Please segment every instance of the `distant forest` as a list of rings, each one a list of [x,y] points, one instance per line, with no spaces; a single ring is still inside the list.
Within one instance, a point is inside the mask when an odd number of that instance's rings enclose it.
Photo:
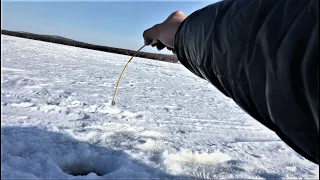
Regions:
[[[107,52],[132,56],[136,51],[125,49],[111,47],[98,45],[91,44],[78,41],[77,41],[63,37],[54,35],[43,35],[25,32],[12,31],[6,30],[1,30],[1,34],[31,39],[49,42],[66,45],[78,47],[95,50]],[[138,57],[145,58],[162,61],[171,62],[175,63],[178,62],[178,58],[174,55],[157,54],[153,53],[140,52],[135,56]]]

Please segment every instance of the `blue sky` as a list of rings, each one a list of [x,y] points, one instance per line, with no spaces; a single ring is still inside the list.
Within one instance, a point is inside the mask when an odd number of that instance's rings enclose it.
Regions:
[[[182,10],[187,15],[216,1],[213,0],[191,1],[86,1],[11,1],[7,0],[2,2],[1,19],[2,17],[2,29],[21,31],[43,34],[58,35],[77,40],[90,43],[109,46],[136,50],[143,45],[143,41],[142,34],[144,30],[164,20],[173,12],[177,10]],[[169,53],[169,51],[160,52],[153,48],[149,47],[143,50],[149,52]]]

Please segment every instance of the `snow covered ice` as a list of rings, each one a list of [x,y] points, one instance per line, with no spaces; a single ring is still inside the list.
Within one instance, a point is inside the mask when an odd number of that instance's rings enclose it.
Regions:
[[[212,178],[216,179],[237,178],[272,179],[300,178],[319,179],[319,167],[296,153],[289,147],[274,133],[249,116],[233,102],[205,81],[195,76],[180,64],[175,64],[139,58],[134,58],[125,73],[118,92],[115,106],[110,105],[118,77],[129,56],[115,54],[1,35],[1,155],[1,178],[62,178],[66,179],[145,178]]]

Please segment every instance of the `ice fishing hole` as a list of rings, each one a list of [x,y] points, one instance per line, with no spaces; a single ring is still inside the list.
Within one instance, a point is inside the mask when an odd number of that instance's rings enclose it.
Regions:
[[[121,167],[121,162],[120,162],[118,157],[111,156],[107,155],[108,156],[101,156],[89,157],[85,158],[81,157],[74,158],[71,162],[64,163],[61,167],[62,171],[66,173],[73,176],[86,176],[91,173],[95,173],[98,176],[103,176],[107,174],[111,173],[117,170]]]

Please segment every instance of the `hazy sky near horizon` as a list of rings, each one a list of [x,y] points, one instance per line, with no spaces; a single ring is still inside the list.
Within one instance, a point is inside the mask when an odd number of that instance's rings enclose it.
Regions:
[[[154,25],[163,21],[173,12],[180,9],[188,15],[197,10],[215,2],[217,0],[179,1],[88,1],[22,1],[2,0],[1,18],[2,18],[1,28],[6,30],[23,31],[42,34],[57,35],[81,41],[95,44],[136,50],[143,45],[143,41],[142,34],[144,30]],[[169,53],[168,50],[160,52],[153,48],[148,47],[143,51],[161,53]]]

